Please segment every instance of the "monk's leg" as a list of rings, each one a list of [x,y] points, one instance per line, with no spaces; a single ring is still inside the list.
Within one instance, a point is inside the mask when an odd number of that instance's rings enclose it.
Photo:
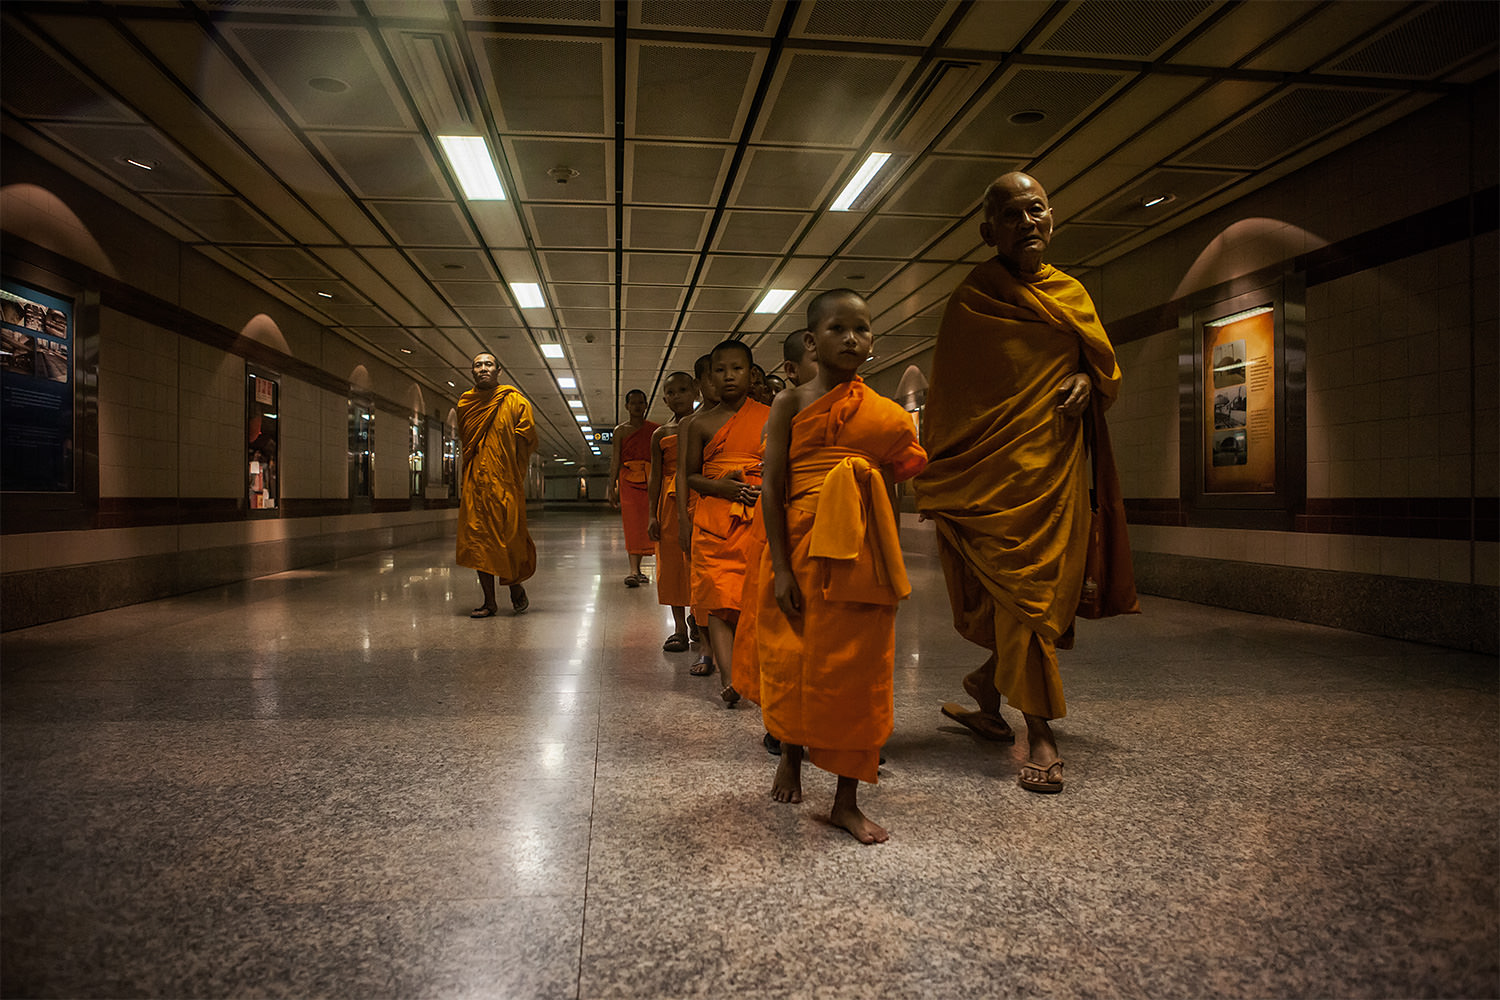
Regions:
[[[629,556],[631,564],[631,575],[637,577],[641,576],[641,570],[643,554],[631,553]]]
[[[995,668],[998,661],[997,655],[993,652],[985,662],[965,676],[962,683],[964,690],[978,703],[980,711],[996,715],[1000,715],[1001,696],[995,682]]]
[[[478,608],[474,609],[473,616],[482,617],[487,617],[496,613],[498,609],[495,590],[495,575],[482,571],[476,571],[483,595],[483,604]]]
[[[732,657],[735,629],[729,621],[712,613],[708,618],[707,625],[713,660],[718,666],[723,687],[720,694],[727,706],[732,707],[739,699],[739,693],[733,688],[732,673]]]
[[[689,634],[686,619],[686,609],[681,606],[671,606],[674,623],[674,635],[680,635],[686,640]]]
[[[1045,769],[1060,758],[1055,738],[1048,720],[1040,716],[1024,714],[1027,727],[1030,761]]]
[[[785,803],[798,803],[802,802],[801,769],[803,754],[803,746],[783,743],[781,747],[781,756],[773,779],[772,796],[774,801]]]
[[[529,606],[529,599],[526,591],[523,585],[519,583],[509,585],[509,594],[514,612],[517,614],[524,612]]]
[[[840,776],[837,780],[835,799],[830,819],[833,824],[845,829],[862,843],[869,844],[886,842],[889,838],[888,831],[866,817],[859,808],[857,802],[858,778]]]

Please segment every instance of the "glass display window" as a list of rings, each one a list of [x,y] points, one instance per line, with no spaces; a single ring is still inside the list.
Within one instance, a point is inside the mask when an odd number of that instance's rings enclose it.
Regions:
[[[369,400],[351,399],[349,403],[348,438],[348,469],[349,495],[351,499],[373,499],[374,423],[373,405]]]
[[[262,373],[248,372],[247,377],[246,408],[246,485],[248,505],[252,511],[269,511],[279,508],[280,490],[278,457],[279,447],[279,380]]]

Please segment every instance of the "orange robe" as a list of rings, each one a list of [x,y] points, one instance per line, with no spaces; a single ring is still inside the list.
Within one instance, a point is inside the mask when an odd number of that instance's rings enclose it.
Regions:
[[[880,749],[892,732],[895,607],[910,591],[882,468],[889,465],[897,482],[913,477],[927,464],[911,417],[895,403],[871,391],[857,376],[805,408],[792,422],[787,474],[787,540],[789,563],[802,595],[803,615],[788,620],[776,602],[769,550],[762,556],[757,597],[761,705],[767,730],[782,742],[803,745],[814,765],[842,776],[876,783]],[[736,685],[740,682],[739,659],[735,660]]]
[[[991,650],[996,689],[1020,711],[1045,718],[1061,718],[1066,712],[1055,649],[1068,644],[1082,586],[1091,516],[1082,420],[1059,414],[1057,388],[1068,376],[1081,372],[1092,377],[1092,405],[1106,406],[1119,395],[1120,375],[1115,353],[1082,284],[1050,266],[1022,281],[997,259],[977,266],[950,297],[939,331],[925,417],[925,435],[932,462],[915,483],[918,509],[934,518],[956,629],[967,639]]]
[[[679,521],[676,480],[678,461],[679,436],[675,433],[661,437],[661,484],[659,491],[659,502],[657,515],[660,537],[656,545],[656,573],[659,605],[687,607],[691,601],[688,560],[679,542]]]
[[[462,566],[494,575],[500,584],[509,585],[531,578],[536,568],[536,549],[527,529],[525,483],[529,460],[538,443],[531,405],[514,386],[502,385],[491,391],[472,389],[463,393],[457,404],[458,428],[462,446],[463,477],[457,531],[456,562]]]
[[[648,525],[650,515],[648,497],[648,482],[650,462],[650,444],[653,433],[661,425],[646,420],[640,427],[620,444],[621,466],[619,476],[619,495],[627,552],[631,555],[648,555],[654,553],[654,544],[649,536]]]
[[[744,544],[754,510],[729,499],[699,494],[693,513],[694,522],[691,556],[692,605],[718,617],[733,620],[739,610],[745,575]],[[759,484],[762,456],[762,434],[770,407],[747,398],[738,410],[704,446],[701,473],[709,478],[719,478],[739,469],[746,483]]]
[[[758,599],[762,565],[768,542],[764,521],[762,505],[757,504],[742,550],[746,567],[744,583],[741,594],[740,615],[736,625],[732,656],[734,686],[739,693],[755,704],[760,704],[759,657],[757,643]]]

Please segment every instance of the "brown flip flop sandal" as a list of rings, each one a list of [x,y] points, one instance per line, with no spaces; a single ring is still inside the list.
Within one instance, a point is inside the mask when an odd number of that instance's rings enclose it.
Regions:
[[[998,715],[980,711],[968,710],[956,703],[948,702],[943,705],[941,709],[943,715],[964,726],[982,738],[991,741],[1005,743],[1015,743],[1015,734],[1011,727]]]
[[[1061,792],[1064,786],[1062,775],[1063,761],[1059,759],[1045,767],[1029,760],[1022,766],[1018,776],[1018,785],[1029,791],[1046,794],[1053,794]],[[1027,777],[1027,770],[1043,775],[1040,779]]]

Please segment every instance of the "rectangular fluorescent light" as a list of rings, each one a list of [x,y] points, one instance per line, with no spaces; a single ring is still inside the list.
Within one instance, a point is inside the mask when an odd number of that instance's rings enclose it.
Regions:
[[[514,282],[509,285],[516,298],[521,309],[545,307],[545,300],[542,295],[539,283],[526,283]]]
[[[505,200],[506,196],[486,140],[481,136],[441,135],[437,137],[450,166],[454,172],[465,195],[470,200]]]
[[[559,359],[564,357],[564,350],[560,344],[549,344],[541,344],[541,352],[544,357],[551,359]]]
[[[577,409],[581,409],[585,406],[581,400],[569,400],[568,403],[571,408]]]
[[[587,424],[580,425],[580,431],[586,434],[592,433],[592,427]]]
[[[847,211],[862,193],[892,154],[884,152],[871,152],[854,176],[838,195],[830,207],[832,211]]]
[[[582,424],[587,424],[589,421],[588,415],[581,413],[575,415],[575,420]]]
[[[1206,327],[1214,328],[1231,324],[1258,315],[1274,311],[1273,307],[1268,305],[1251,308],[1205,323]]]
[[[573,390],[577,388],[576,381],[574,378],[566,376],[558,376],[556,380],[559,387],[566,390]]]
[[[795,294],[795,290],[779,289],[772,289],[767,292],[753,311],[760,314],[780,312]]]

